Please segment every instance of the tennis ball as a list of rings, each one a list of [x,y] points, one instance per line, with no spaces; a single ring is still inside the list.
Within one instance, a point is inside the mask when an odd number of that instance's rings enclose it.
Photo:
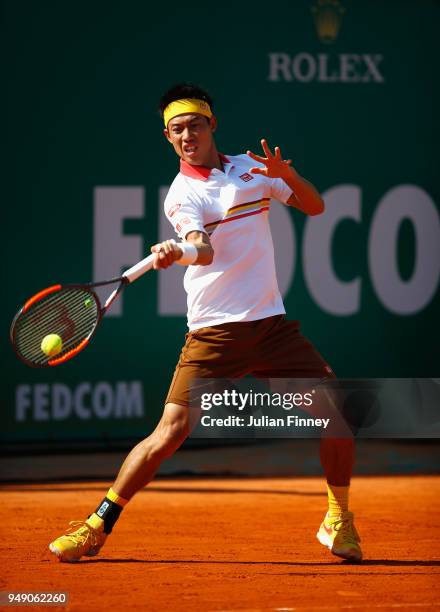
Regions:
[[[61,352],[62,348],[62,340],[60,336],[56,334],[49,334],[42,339],[41,345],[41,349],[45,355],[51,357]]]
[[[91,298],[87,298],[84,303],[85,307],[90,307],[92,304],[92,300]]]

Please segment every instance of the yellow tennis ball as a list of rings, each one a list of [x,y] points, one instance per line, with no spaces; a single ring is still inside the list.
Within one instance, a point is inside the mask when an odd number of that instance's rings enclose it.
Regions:
[[[41,349],[45,355],[51,357],[61,352],[62,348],[62,340],[60,336],[56,334],[49,334],[42,339],[41,345]]]

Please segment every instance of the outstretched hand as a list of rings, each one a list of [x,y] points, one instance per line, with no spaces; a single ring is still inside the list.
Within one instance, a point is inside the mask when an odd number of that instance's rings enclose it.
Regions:
[[[272,154],[265,139],[261,139],[261,144],[266,157],[263,157],[255,154],[250,151],[247,151],[247,155],[256,161],[262,163],[266,167],[254,167],[250,169],[250,172],[256,174],[261,174],[270,178],[285,178],[290,172],[290,165],[293,161],[291,159],[285,160],[282,159],[280,148],[276,146],[274,150],[275,154]]]

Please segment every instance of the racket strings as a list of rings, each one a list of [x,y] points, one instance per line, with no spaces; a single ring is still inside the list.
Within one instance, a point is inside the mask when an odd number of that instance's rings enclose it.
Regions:
[[[38,331],[46,335],[50,333],[58,333],[58,332],[49,331],[60,327],[60,322],[64,322],[65,326],[64,337],[67,341],[68,339],[67,333],[72,325],[77,325],[76,332],[80,332],[79,326],[84,325],[88,326],[89,322],[87,319],[81,320],[81,315],[84,308],[84,299],[82,302],[74,306],[70,306],[69,309],[62,312],[55,310],[51,313],[47,313],[44,317],[44,313],[34,313],[32,323],[36,327],[38,327]],[[27,340],[25,333],[20,333],[20,348],[24,348],[34,341],[33,335],[27,333]]]
[[[20,315],[15,323],[14,332],[14,342],[18,351],[24,359],[30,361],[36,365],[45,365],[52,359],[61,357],[78,346],[85,339],[91,335],[99,319],[99,306],[93,293],[81,288],[66,287],[41,299]],[[49,334],[58,334],[62,340],[62,350],[55,355],[47,356],[41,349],[42,340]]]
[[[89,317],[83,319],[83,315],[85,311],[85,303],[87,299],[90,303],[90,297],[85,291],[78,295],[78,290],[69,290],[61,292],[65,295],[59,295],[58,300],[56,296],[47,299],[45,304],[35,306],[33,310],[24,314],[22,324],[24,328],[25,320],[42,331],[48,331],[55,328],[64,327],[64,340],[68,340],[68,332],[72,333],[76,325],[82,320],[87,324]],[[53,331],[49,333],[57,333]]]
[[[69,332],[69,338],[73,340],[73,347],[89,335],[90,325],[85,322],[76,327],[74,336],[73,338]],[[18,343],[17,341],[18,348],[22,354],[33,351],[35,343],[35,338],[29,336],[28,340],[22,339]],[[60,336],[62,340],[67,335],[61,331],[53,332],[54,326],[52,323],[51,326],[44,329],[38,330],[39,335],[41,338],[39,346],[39,350],[41,351],[41,342],[44,337],[50,334],[55,333]],[[63,341],[63,352],[69,351],[72,346],[67,339],[66,341]],[[79,337],[78,341],[74,340]]]

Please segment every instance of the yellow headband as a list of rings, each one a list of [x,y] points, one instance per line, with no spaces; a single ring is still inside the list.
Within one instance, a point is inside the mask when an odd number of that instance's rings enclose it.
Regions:
[[[163,115],[165,126],[166,127],[171,119],[182,114],[189,114],[194,113],[201,114],[209,118],[212,116],[212,112],[208,103],[202,100],[189,98],[187,99],[181,99],[170,103],[165,109]]]

